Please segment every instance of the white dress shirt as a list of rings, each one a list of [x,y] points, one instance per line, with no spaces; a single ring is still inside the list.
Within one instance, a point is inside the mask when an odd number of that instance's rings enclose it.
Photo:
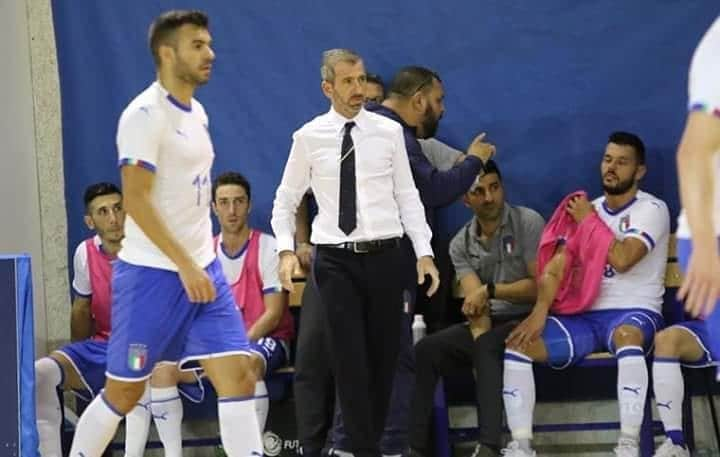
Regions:
[[[293,134],[293,142],[280,186],[277,190],[273,208],[271,224],[277,239],[278,251],[294,250],[295,213],[302,197],[310,187],[318,204],[318,214],[313,222],[311,240],[312,244],[336,244],[349,241],[365,241],[401,237],[405,232],[410,237],[417,257],[432,255],[430,243],[432,234],[425,217],[424,210],[412,176],[401,125],[393,120],[361,109],[353,119],[347,119],[331,108],[330,111],[311,120]],[[345,123],[355,121],[351,134],[355,149],[357,210],[357,228],[346,236],[338,226],[338,214],[341,146]]]

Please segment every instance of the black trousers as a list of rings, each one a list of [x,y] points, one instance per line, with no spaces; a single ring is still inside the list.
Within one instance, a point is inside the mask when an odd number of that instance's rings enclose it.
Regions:
[[[400,246],[373,253],[358,254],[347,250],[318,246],[314,266],[315,278],[325,313],[329,353],[338,397],[351,447],[350,451],[357,457],[380,457],[379,443],[385,423],[399,349],[400,337],[398,330],[401,324],[406,271],[405,252]]]
[[[415,390],[413,395],[410,431],[410,446],[426,455],[433,455],[430,442],[434,394],[439,377],[466,373],[471,369],[475,369],[478,412],[478,421],[480,433],[479,442],[494,447],[499,447],[502,433],[503,401],[502,397],[504,340],[519,321],[515,320],[495,323],[491,330],[473,340],[468,324],[457,324],[425,337],[415,346],[416,358],[416,370]]]
[[[298,437],[305,457],[319,457],[326,441],[327,434],[331,425],[335,395],[335,390],[327,347],[325,324],[325,311],[321,304],[320,296],[314,280],[308,279],[303,293],[295,363],[294,393],[295,401],[295,411]]]

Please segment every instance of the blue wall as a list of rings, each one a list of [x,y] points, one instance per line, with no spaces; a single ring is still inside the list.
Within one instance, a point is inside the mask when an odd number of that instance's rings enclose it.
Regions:
[[[254,187],[251,223],[268,231],[271,204],[289,149],[291,132],[329,105],[319,89],[319,57],[324,48],[351,47],[365,57],[366,67],[389,80],[399,67],[417,63],[438,71],[446,85],[446,111],[438,136],[463,150],[476,133],[484,129],[497,145],[509,200],[535,208],[547,217],[564,194],[580,187],[599,194],[599,162],[609,131],[621,128],[639,133],[649,147],[646,189],[666,199],[676,215],[678,204],[673,156],[684,122],[688,63],[695,45],[720,10],[716,1],[624,0],[511,2],[504,0],[446,1],[366,0],[362,2],[217,0],[209,2],[127,0],[120,2],[53,2],[61,81],[66,189],[71,250],[87,233],[82,220],[82,192],[87,184],[100,180],[118,181],[115,142],[116,120],[126,104],[155,78],[146,42],[147,26],[158,13],[171,8],[200,7],[209,13],[217,58],[211,82],[196,94],[208,111],[217,156],[215,173],[233,168],[247,175]],[[459,203],[442,212],[441,237],[453,232],[470,216]]]

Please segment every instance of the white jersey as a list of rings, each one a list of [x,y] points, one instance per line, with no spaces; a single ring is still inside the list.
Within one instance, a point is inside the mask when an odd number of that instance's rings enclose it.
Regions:
[[[88,263],[88,257],[87,253],[86,240],[83,240],[76,248],[73,259],[73,272],[72,288],[76,295],[87,297],[92,296],[92,288]],[[93,243],[99,248],[102,242],[99,236],[95,235],[93,238]]]
[[[190,106],[185,106],[175,99],[156,81],[129,104],[120,117],[117,136],[120,166],[127,165],[141,166],[155,173],[155,179],[150,198],[152,203],[172,235],[198,265],[204,268],[215,259],[210,214],[211,186],[210,172],[214,157],[214,153],[208,129],[208,118],[202,105],[193,98]],[[124,261],[132,264],[177,271],[177,267],[144,233],[129,214],[125,222],[125,236],[118,257]]]
[[[599,216],[613,232],[617,240],[621,241],[629,237],[635,238],[643,242],[648,250],[647,254],[627,272],[621,273],[614,270],[610,265],[606,265],[599,294],[590,310],[641,308],[661,312],[664,292],[664,280],[667,262],[670,227],[670,218],[667,206],[663,201],[650,194],[639,191],[633,201],[613,212],[605,205],[605,197],[596,198],[593,202]]]
[[[258,259],[263,295],[282,291],[278,270],[279,266],[279,258],[277,251],[276,239],[272,236],[261,232],[259,242],[259,248]],[[228,255],[223,248],[222,243],[222,234],[218,235],[216,252],[228,284],[232,286],[239,280],[244,264],[249,241],[248,240],[238,253],[233,256]]]
[[[697,47],[693,56],[690,68],[688,89],[689,95],[688,107],[689,111],[702,111],[720,118],[720,17],[718,17],[707,31]],[[720,235],[720,154],[716,153],[714,166],[715,172],[715,190],[713,216],[714,226],[716,234]],[[690,228],[683,210],[679,216],[677,234],[679,238],[690,238]]]

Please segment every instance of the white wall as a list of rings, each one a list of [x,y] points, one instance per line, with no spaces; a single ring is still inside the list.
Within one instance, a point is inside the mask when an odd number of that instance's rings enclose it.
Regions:
[[[0,190],[0,253],[29,253],[32,257],[35,310],[36,353],[44,355],[49,345],[54,346],[67,339],[69,332],[69,300],[67,278],[66,240],[67,236],[60,128],[60,101],[54,38],[49,0],[0,0],[0,61],[2,65],[0,83]]]
[[[41,257],[42,245],[38,180],[37,176],[30,57],[26,12],[24,2],[8,0],[0,2],[0,60],[3,64],[0,92],[0,135],[2,141],[0,148],[0,210],[0,253],[28,252],[32,256],[35,308],[35,329],[37,345],[44,345],[46,340],[43,276]]]

